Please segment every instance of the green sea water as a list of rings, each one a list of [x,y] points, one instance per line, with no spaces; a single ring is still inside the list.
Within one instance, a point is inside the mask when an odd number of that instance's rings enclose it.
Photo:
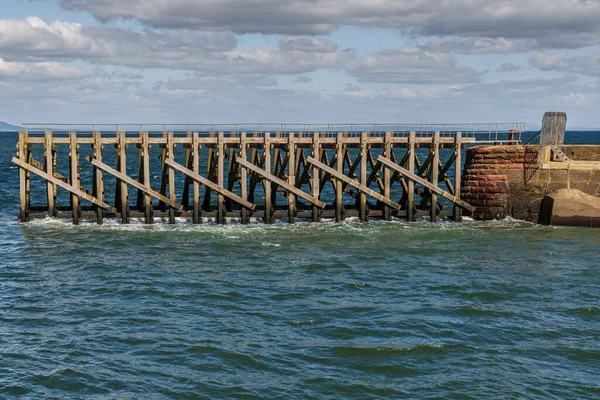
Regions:
[[[257,222],[249,225],[186,224],[145,226],[139,222],[126,227],[117,223],[79,225],[49,219],[18,224],[18,169],[10,164],[17,138],[14,134],[0,137],[0,398],[107,398],[111,399],[224,398],[264,398],[361,399],[416,398],[597,399],[600,395],[600,229],[545,227],[513,220],[456,223],[357,221],[263,225]]]

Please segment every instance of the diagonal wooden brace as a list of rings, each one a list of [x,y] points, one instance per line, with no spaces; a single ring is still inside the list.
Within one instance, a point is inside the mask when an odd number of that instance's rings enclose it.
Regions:
[[[289,184],[277,177],[272,174],[268,173],[264,170],[249,162],[240,158],[236,158],[236,162],[237,162],[245,168],[249,169],[257,174],[262,176],[266,179],[282,187],[300,197],[301,197],[315,205],[321,208],[324,208],[326,204],[318,199],[308,194],[294,186]]]
[[[110,174],[143,192],[148,194],[162,201],[172,207],[178,210],[183,210],[183,206],[176,202],[146,186],[128,176],[105,164],[90,156],[86,156],[86,159],[95,166]]]
[[[420,184],[439,195],[451,201],[462,208],[472,212],[475,210],[475,207],[465,202],[457,197],[452,195],[406,169],[402,167],[390,160],[382,156],[378,156],[378,160],[388,167],[397,171],[406,176],[406,178],[411,180]]]
[[[14,156],[11,161],[22,168],[27,170],[68,191],[110,212],[117,213],[116,209],[105,202],[101,201],[87,193],[83,190],[75,187],[67,183],[60,179],[50,175],[43,171],[29,164],[24,162]]]
[[[164,162],[169,166],[180,172],[215,192],[231,199],[232,200],[251,210],[255,210],[255,205],[232,192],[224,188],[219,187],[218,185],[208,179],[201,176],[195,173],[182,165],[175,162],[169,159]]]
[[[307,158],[308,162],[325,171],[329,173],[333,178],[338,179],[366,194],[371,196],[380,201],[398,210],[402,207],[388,198],[375,191],[355,180],[318,161],[311,156]]]

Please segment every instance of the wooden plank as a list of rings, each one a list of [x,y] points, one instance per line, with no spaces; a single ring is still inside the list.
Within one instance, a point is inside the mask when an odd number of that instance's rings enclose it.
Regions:
[[[201,207],[200,200],[199,183],[195,180],[193,180],[193,217],[192,219],[194,224],[198,224],[202,222],[201,217],[202,212]],[[195,174],[199,175],[199,136],[198,132],[193,132],[192,141],[192,150],[191,148],[192,156],[192,170]],[[187,174],[186,177],[190,177]]]
[[[471,205],[443,190],[438,187],[434,186],[429,182],[415,174],[406,169],[402,167],[390,160],[382,156],[379,156],[378,159],[385,165],[392,169],[396,170],[404,175],[410,180],[418,183],[422,185],[432,191],[444,197],[458,205],[464,209],[473,212],[475,208]]]
[[[79,189],[74,187],[51,175],[22,161],[16,157],[13,157],[11,161],[21,167],[41,177],[49,182],[77,195],[82,198],[96,205],[114,213],[118,213],[117,212],[116,208],[94,197]]]
[[[415,185],[413,180],[408,180],[407,205],[407,221],[411,222],[415,220],[415,216],[414,212],[415,210],[414,201]],[[412,174],[415,168],[415,144],[416,132],[412,131],[409,133],[408,156],[408,171]]]
[[[130,185],[150,195],[174,208],[178,210],[183,210],[183,206],[173,201],[167,197],[155,191],[149,187],[143,185],[134,179],[99,161],[89,156],[86,156],[86,159],[95,166],[112,175]],[[165,164],[171,162],[170,160],[165,160]]]
[[[190,185],[192,184],[192,180],[188,176],[184,176],[184,180],[182,196],[181,204],[187,209],[189,209],[189,199]],[[186,145],[185,150],[185,166],[189,169],[193,169],[192,162],[192,144]],[[191,138],[193,133],[189,130],[186,134],[186,138]]]
[[[461,140],[462,136],[462,132],[457,132],[455,136],[455,144],[454,165],[455,167],[454,172],[455,176],[454,183],[454,191],[455,197],[460,199],[461,193],[461,178],[462,144]],[[453,217],[454,221],[459,222],[462,220],[461,210],[459,206],[455,204],[453,212]]]
[[[175,194],[175,176],[173,168],[169,168],[168,173],[169,198],[171,202],[170,204],[174,203],[176,199]],[[174,161],[174,151],[173,132],[167,132],[167,160]],[[169,224],[175,224],[175,209],[172,205],[169,209]]]
[[[332,168],[327,165],[316,160],[312,157],[308,157],[307,161],[320,169],[328,172],[336,179],[338,179],[366,194],[371,196],[396,209],[400,209],[400,205],[394,202],[373,190],[363,185],[359,182],[343,174],[338,172]]]
[[[95,166],[94,165],[93,173],[94,177],[93,190],[93,196],[102,202],[104,195],[104,185],[102,173],[102,170]],[[101,132],[96,131],[93,133],[94,145],[93,143],[94,157],[97,161],[102,161],[102,150],[104,145],[102,143]],[[104,209],[101,207],[96,207],[96,216],[97,224],[102,225],[104,216]]]
[[[46,132],[45,137],[45,162],[46,172],[49,176],[54,177],[53,145],[53,136],[52,132]],[[52,217],[56,216],[55,196],[56,188],[56,184],[51,180],[47,180],[47,195],[48,211],[48,215]]]
[[[150,187],[150,168],[149,163],[150,159],[149,152],[150,147],[149,142],[148,132],[142,132],[142,140],[141,151],[140,155],[142,158],[143,183],[145,187]],[[153,224],[153,212],[152,201],[151,197],[148,193],[144,193],[144,219],[146,224]]]
[[[238,159],[236,161],[245,168],[246,168],[263,177],[275,183],[298,196],[303,198],[319,208],[324,208],[326,204],[323,202],[306,193],[299,189],[295,186],[288,183],[260,168],[244,160]]]
[[[295,156],[296,150],[295,145],[294,132],[289,132],[288,137],[288,177],[287,175],[288,185],[291,187],[295,185],[296,176],[295,175]],[[292,191],[288,191],[288,220],[291,224],[295,222],[296,208],[296,196]]]
[[[178,171],[184,174],[189,176],[201,184],[215,192],[223,195],[230,198],[234,201],[251,210],[255,210],[255,205],[244,199],[234,193],[230,192],[224,188],[220,188],[213,182],[205,178],[177,163],[167,159],[166,164]],[[236,162],[240,163],[244,162],[238,158]]]
[[[430,168],[431,168],[431,183],[434,187],[438,187],[439,177],[439,144],[440,132],[435,130],[432,140],[432,144],[431,149],[433,156]],[[438,203],[437,194],[434,190],[431,194],[430,222],[436,222],[438,209]]]
[[[69,132],[69,153],[70,175],[70,185],[76,188],[80,188],[79,169],[79,158],[77,148],[78,148],[77,141],[77,137],[75,132]],[[79,203],[79,198],[76,194],[72,193],[71,194],[72,220],[74,225],[78,225],[79,223],[80,208]]]

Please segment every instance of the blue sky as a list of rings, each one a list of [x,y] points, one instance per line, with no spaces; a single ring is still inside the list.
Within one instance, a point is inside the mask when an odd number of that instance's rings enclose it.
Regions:
[[[599,127],[600,41],[600,1],[540,0],[523,1],[459,0],[444,2],[429,0],[392,1],[380,0],[90,0],[3,0],[0,16],[0,120],[18,124],[31,121],[96,122],[232,123],[237,122],[402,122],[437,123],[525,121],[532,127],[539,124],[545,111],[567,111],[570,127]]]

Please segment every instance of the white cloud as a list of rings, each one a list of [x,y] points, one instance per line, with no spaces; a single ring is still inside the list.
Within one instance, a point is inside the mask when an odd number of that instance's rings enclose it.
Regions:
[[[567,53],[563,52],[548,54],[540,53],[531,57],[530,62],[535,66],[544,71],[559,71],[569,73],[576,73],[596,77],[600,77],[600,51],[592,51],[585,55],[579,56],[567,57]]]
[[[477,71],[469,67],[458,64],[457,59],[447,53],[425,51],[421,49],[395,49],[362,56],[357,62],[348,68],[348,72],[363,82],[390,83],[437,84],[461,84],[478,81],[479,77]]]
[[[55,79],[61,80],[78,79],[88,76],[86,72],[76,68],[56,62],[13,62],[5,61],[0,57],[0,80],[4,79],[32,81]]]
[[[135,19],[152,27],[217,31],[272,33],[297,35],[327,33],[337,27],[350,25],[400,28],[416,35],[431,36],[452,36],[521,39],[539,39],[542,44],[549,47],[565,46],[576,47],[600,42],[599,34],[600,2],[589,0],[502,0],[457,0],[453,1],[423,0],[401,1],[373,0],[140,0],[133,3],[120,0],[61,0],[60,5],[69,10],[87,11],[100,21],[119,19]]]

